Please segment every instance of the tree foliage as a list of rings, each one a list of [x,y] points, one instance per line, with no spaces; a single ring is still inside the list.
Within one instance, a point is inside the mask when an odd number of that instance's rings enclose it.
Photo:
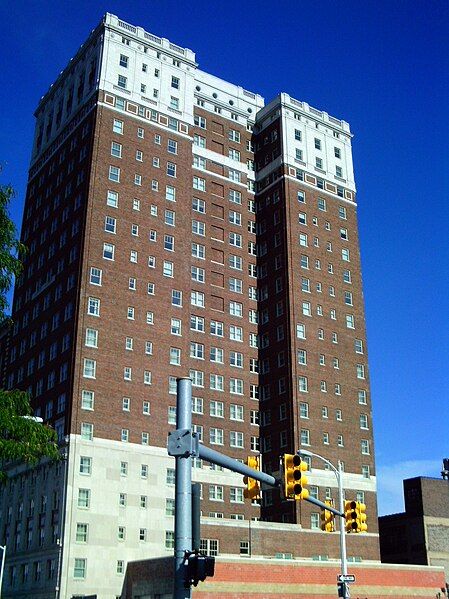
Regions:
[[[16,228],[9,215],[9,205],[15,194],[13,188],[7,184],[0,186],[0,324],[6,317],[6,311],[8,307],[7,294],[12,284],[14,276],[18,276],[22,270],[22,263],[19,256],[25,252],[25,248],[21,242],[17,239],[17,233]]]
[[[6,475],[4,470],[6,462],[18,460],[33,464],[38,462],[40,458],[60,459],[60,453],[58,449],[56,432],[51,428],[32,419],[32,410],[28,393],[18,390],[0,390],[0,482],[6,479]]]

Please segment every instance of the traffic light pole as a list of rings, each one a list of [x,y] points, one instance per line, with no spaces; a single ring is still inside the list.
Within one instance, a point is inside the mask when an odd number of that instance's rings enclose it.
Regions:
[[[345,577],[347,574],[347,561],[346,544],[344,508],[343,474],[342,464],[340,460],[338,462],[338,471],[334,470],[338,482],[339,500],[339,507],[341,512],[340,519],[340,545],[341,567],[341,572]],[[342,582],[341,585],[342,597],[349,599],[350,595],[349,586],[346,582]]]
[[[278,487],[281,483],[281,481],[272,476],[261,471],[257,471],[242,463],[235,459],[231,458],[201,444],[199,446],[199,457],[211,463],[221,466],[230,470],[264,483],[270,486]]]
[[[338,461],[338,470],[332,462],[320,455],[310,451],[301,449],[297,453],[300,455],[319,458],[331,468],[336,476],[338,486],[339,506],[339,511],[334,509],[330,506],[323,504],[326,510],[331,511],[340,517],[340,527],[339,531],[340,535],[340,547],[341,573],[343,576],[347,576],[347,557],[346,546],[344,501],[343,472],[341,460]],[[339,583],[338,582],[339,597],[346,599],[350,599],[349,585],[344,581]],[[316,499],[312,502],[315,503]]]
[[[173,599],[191,599],[191,589],[184,586],[186,565],[185,560],[186,552],[192,551],[192,493],[191,470],[192,454],[189,447],[185,448],[184,443],[187,436],[183,431],[190,433],[192,424],[191,413],[192,381],[188,378],[178,378],[177,383],[177,430],[175,436],[175,443],[179,452],[175,456],[176,463],[175,474],[175,553],[174,590]]]
[[[169,433],[167,448],[169,455],[175,457],[175,536],[174,559],[174,588],[173,599],[191,599],[191,580],[188,574],[190,559],[192,553],[192,457],[199,457],[206,461],[226,468],[272,487],[279,487],[283,484],[281,480],[220,453],[199,443],[198,435],[192,431],[192,381],[188,378],[177,378],[177,405],[176,430]],[[340,546],[342,575],[347,575],[347,566],[344,519],[343,473],[341,462],[338,463],[338,469],[327,459],[306,450],[301,450],[296,453],[320,458],[335,472],[339,490],[339,510],[309,496],[303,499],[339,516],[340,516]],[[349,599],[349,586],[344,582],[339,582],[339,596],[345,599]],[[212,572],[193,579],[193,585],[213,574],[213,566]],[[199,542],[199,526],[196,522],[195,528],[196,546]]]

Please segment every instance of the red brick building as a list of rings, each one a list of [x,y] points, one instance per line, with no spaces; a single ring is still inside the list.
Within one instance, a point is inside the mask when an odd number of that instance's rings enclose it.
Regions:
[[[381,557],[382,561],[387,563],[418,564],[441,566],[445,568],[446,575],[449,579],[449,485],[447,480],[425,477],[418,477],[403,480],[405,511],[403,512],[379,517],[379,533]]]
[[[337,576],[339,572],[338,566],[314,562],[268,559],[256,559],[246,560],[235,558],[218,558],[215,567],[215,574],[213,578],[208,578],[192,590],[192,597],[204,599],[239,599],[243,597],[274,599],[301,599],[305,598],[324,599],[337,596]],[[444,586],[444,573],[441,567],[415,566],[404,566],[380,564],[353,564],[350,571],[355,577],[355,583],[351,585],[351,597],[362,599],[381,599],[387,596],[397,599],[419,598],[428,599],[436,597]],[[126,599],[169,599],[172,595],[172,561],[162,558],[132,563],[129,564],[122,597]]]
[[[56,429],[68,456],[63,467],[15,468],[2,495],[1,541],[7,544],[6,596],[20,591],[31,597],[61,586],[63,597],[98,592],[100,597],[118,595],[127,561],[173,551],[174,464],[166,452],[167,432],[175,427],[176,377],[189,375],[193,382],[193,423],[203,442],[238,459],[261,453],[264,470],[277,473],[280,455],[302,447],[344,464],[346,495],[367,503],[370,532],[354,545],[353,559],[378,559],[378,550],[373,439],[350,125],[283,93],[265,106],[263,97],[200,70],[193,52],[107,14],[39,103],[21,237],[30,250],[15,289],[8,363],[4,365],[6,386],[30,390],[35,411]],[[307,504],[283,502],[277,491],[264,491],[262,505],[243,503],[243,478],[195,460],[193,478],[202,483],[202,512],[207,524],[203,547],[213,554],[245,552],[253,540],[241,531],[253,520],[297,524],[298,537],[310,540],[301,555],[336,557],[339,549],[319,528],[319,511]],[[335,475],[316,458],[310,460],[309,491],[321,499],[336,497]],[[240,535],[229,534],[229,524],[235,524]]]

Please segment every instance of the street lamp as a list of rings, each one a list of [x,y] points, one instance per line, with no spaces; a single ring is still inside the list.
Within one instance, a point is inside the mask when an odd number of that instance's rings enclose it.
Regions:
[[[341,569],[341,574],[345,577],[347,574],[347,565],[346,542],[344,522],[344,511],[343,476],[342,462],[338,459],[338,470],[332,462],[320,455],[305,449],[300,449],[297,453],[304,456],[311,457],[315,457],[320,459],[331,468],[336,477],[338,486],[340,519],[340,547]],[[341,586],[343,593],[343,599],[349,599],[350,596],[349,591],[349,587],[344,581]]]

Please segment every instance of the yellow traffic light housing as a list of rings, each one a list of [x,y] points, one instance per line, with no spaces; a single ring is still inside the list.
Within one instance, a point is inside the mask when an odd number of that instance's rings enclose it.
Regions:
[[[328,532],[334,532],[335,528],[335,516],[332,512],[328,510],[324,510],[321,514],[321,530]],[[326,500],[325,503],[333,508],[333,500]]]
[[[345,501],[345,511],[346,531],[348,532],[361,533],[367,531],[366,517],[366,505],[360,502],[354,501]]]
[[[358,502],[357,503],[356,509],[357,513],[357,521],[358,527],[357,532],[361,532],[362,533],[367,531],[367,526],[366,522],[367,518],[366,511],[366,506],[364,503]]]
[[[244,476],[243,481],[247,488],[244,491],[244,497],[252,500],[260,498],[260,486],[258,481],[248,476]],[[260,471],[260,456],[248,456],[245,462],[247,466],[255,470]]]
[[[310,492],[305,487],[307,484],[307,477],[302,473],[308,469],[306,462],[304,462],[298,454],[284,454],[283,459],[284,494],[286,499],[290,499],[299,500],[308,498]]]
[[[345,501],[345,527],[347,532],[357,532],[357,514],[356,509],[357,501]]]

